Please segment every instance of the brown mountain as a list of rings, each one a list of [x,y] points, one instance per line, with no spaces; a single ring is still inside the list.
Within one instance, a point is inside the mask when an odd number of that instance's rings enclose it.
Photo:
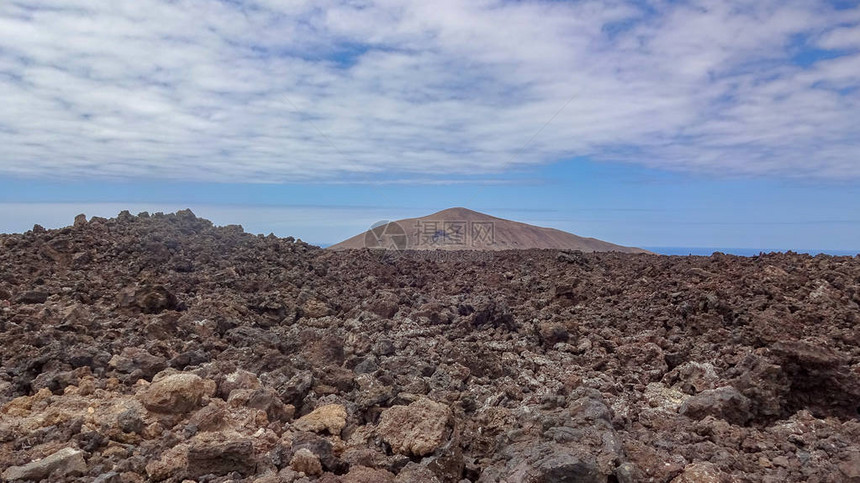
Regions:
[[[631,253],[650,253],[642,249],[622,246],[592,238],[586,238],[555,229],[536,226],[495,217],[464,208],[449,208],[420,218],[411,218],[380,224],[365,232],[329,247],[332,250],[371,248],[389,248],[419,250],[498,250],[521,249],[553,249],[580,250],[584,252],[611,251]]]

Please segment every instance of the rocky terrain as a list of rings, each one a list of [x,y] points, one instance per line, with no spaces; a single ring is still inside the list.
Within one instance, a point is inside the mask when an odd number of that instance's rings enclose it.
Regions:
[[[239,226],[217,227],[184,211],[167,215],[121,213],[116,219],[78,217],[69,228],[0,236],[0,473],[5,480],[116,482],[168,481],[343,482],[821,482],[859,482],[860,470],[860,258],[774,254],[748,258],[730,256],[686,257],[548,250],[501,251],[484,258],[383,256],[370,250],[328,252],[296,240],[245,234]]]

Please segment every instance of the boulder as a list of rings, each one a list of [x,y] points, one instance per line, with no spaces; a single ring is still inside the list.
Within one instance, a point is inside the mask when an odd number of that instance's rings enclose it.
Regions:
[[[525,445],[518,447],[512,458],[508,461],[505,469],[501,475],[491,475],[489,471],[486,477],[482,473],[481,482],[501,482],[514,481],[528,483],[607,483],[609,475],[601,471],[594,456],[576,449],[567,447],[554,443],[542,443]]]
[[[391,446],[392,451],[409,456],[424,456],[432,454],[443,445],[448,435],[451,416],[451,411],[446,405],[438,403],[426,398],[422,398],[406,406],[394,406],[382,412],[379,421],[377,432],[385,442]]]
[[[208,474],[222,475],[235,472],[245,475],[253,474],[256,466],[255,453],[251,440],[243,439],[231,441],[196,441],[189,447],[187,456],[188,466],[188,476],[196,478]]]
[[[21,466],[13,466],[6,469],[2,474],[2,478],[7,481],[20,480],[29,480],[38,481],[50,477],[57,479],[62,477],[80,475],[85,473],[87,468],[84,459],[84,451],[68,447],[60,450],[46,457]]]
[[[752,417],[750,400],[733,387],[725,386],[715,389],[707,390],[686,400],[679,409],[680,414],[698,420],[702,419],[708,416],[713,416],[724,420],[732,424],[742,425],[749,421]]]
[[[136,374],[142,378],[151,379],[153,376],[167,367],[167,363],[165,358],[153,355],[144,349],[136,347],[127,347],[118,355],[114,355],[110,360],[108,364],[119,372],[127,374]]]
[[[179,373],[166,376],[155,381],[139,395],[139,399],[148,410],[160,413],[186,413],[198,407],[206,391],[206,385],[203,379],[196,375],[187,373]]]
[[[33,290],[31,291],[27,291],[20,294],[15,298],[14,302],[18,304],[40,304],[46,302],[50,295],[48,292],[40,290]]]
[[[345,406],[338,404],[329,404],[318,408],[306,415],[300,418],[293,424],[294,428],[300,431],[306,431],[319,433],[326,431],[333,435],[340,435],[341,430],[346,426],[346,422],[347,412]]]

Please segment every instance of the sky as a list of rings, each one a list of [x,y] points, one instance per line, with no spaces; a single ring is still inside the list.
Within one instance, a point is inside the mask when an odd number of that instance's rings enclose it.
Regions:
[[[322,245],[338,242],[381,220],[420,216],[454,205],[628,245],[860,251],[860,6],[857,1],[427,1],[128,0],[3,0],[0,13],[0,232],[24,232],[36,222],[52,228],[70,224],[75,213],[113,217],[119,210],[168,212],[187,207],[219,224],[240,223],[249,231],[294,236]]]

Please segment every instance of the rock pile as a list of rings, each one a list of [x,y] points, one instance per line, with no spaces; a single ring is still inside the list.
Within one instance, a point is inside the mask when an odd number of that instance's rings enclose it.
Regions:
[[[338,482],[597,482],[860,481],[860,258],[789,254],[697,257],[510,251],[483,258],[382,257],[370,251],[328,252],[292,239],[249,235],[238,226],[216,227],[187,210],[172,214],[121,214],[115,219],[77,217],[72,227],[0,236],[0,472],[4,480],[115,482],[171,481]]]

